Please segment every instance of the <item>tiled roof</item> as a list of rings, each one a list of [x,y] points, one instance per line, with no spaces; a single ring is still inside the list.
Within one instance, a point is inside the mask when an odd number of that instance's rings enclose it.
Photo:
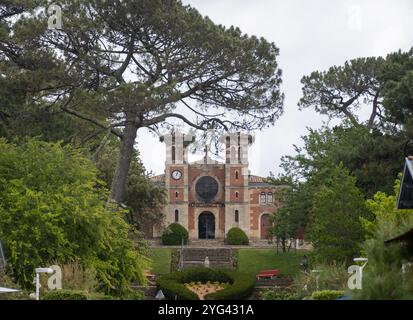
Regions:
[[[249,175],[249,182],[252,183],[262,183],[266,182],[265,179],[265,178],[259,176],[253,175]]]

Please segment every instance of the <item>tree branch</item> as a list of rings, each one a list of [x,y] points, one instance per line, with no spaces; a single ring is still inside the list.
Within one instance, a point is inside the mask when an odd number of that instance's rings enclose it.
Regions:
[[[121,139],[123,139],[123,134],[118,130],[117,130],[111,126],[108,127],[97,120],[82,114],[65,106],[61,106],[61,110],[67,113],[77,117],[83,120],[90,122],[103,129],[111,130],[110,131],[111,133],[115,135]]]
[[[203,131],[207,130],[209,128],[206,128],[201,125],[196,124],[191,121],[184,116],[180,114],[174,113],[167,113],[162,115],[161,115],[145,121],[143,121],[141,125],[144,127],[147,127],[158,123],[164,121],[168,118],[177,118],[182,120],[190,126]]]

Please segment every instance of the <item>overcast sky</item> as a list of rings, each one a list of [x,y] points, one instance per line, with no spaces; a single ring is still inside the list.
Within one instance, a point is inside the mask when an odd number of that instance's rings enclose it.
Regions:
[[[390,52],[400,49],[405,51],[413,47],[413,0],[253,0],[184,0],[183,4],[189,4],[218,24],[238,26],[244,33],[263,37],[272,42],[280,49],[279,65],[283,72],[283,82],[282,89],[285,94],[284,115],[276,122],[274,127],[255,133],[255,143],[250,148],[250,169],[252,173],[267,177],[270,171],[281,174],[279,166],[281,156],[294,153],[293,144],[302,145],[301,137],[307,133],[307,127],[319,128],[327,119],[310,110],[298,111],[297,103],[301,96],[301,88],[300,79],[315,70],[325,70],[334,65],[341,65],[348,59],[367,56],[383,56]],[[137,145],[146,169],[157,174],[163,173],[165,157],[164,144],[159,142],[158,138],[142,129],[138,132]],[[199,159],[202,155],[191,155],[190,160]]]

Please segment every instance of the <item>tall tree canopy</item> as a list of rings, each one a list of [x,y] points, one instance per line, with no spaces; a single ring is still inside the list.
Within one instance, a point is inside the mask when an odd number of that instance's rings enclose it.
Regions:
[[[369,128],[379,128],[393,131],[400,129],[399,125],[405,123],[404,115],[411,112],[413,96],[411,86],[413,67],[413,48],[407,52],[398,51],[390,54],[385,57],[374,57],[358,58],[347,61],[341,66],[332,66],[326,71],[314,71],[309,75],[303,77],[301,81],[303,85],[303,95],[298,104],[300,108],[314,108],[317,112],[327,115],[331,118],[337,118],[349,120],[353,126],[363,126]],[[362,108],[370,108],[370,117],[364,122],[359,119],[358,112]]]
[[[33,91],[42,93],[43,100],[49,101],[57,108],[112,132],[121,139],[121,148],[111,190],[111,198],[118,202],[122,200],[137,130],[144,127],[156,130],[164,124],[168,118],[176,118],[197,129],[259,129],[272,124],[282,113],[283,96],[280,90],[281,74],[276,61],[278,50],[275,45],[262,38],[242,34],[238,28],[215,25],[208,17],[203,17],[194,9],[175,0],[106,1],[98,0],[81,0],[77,1],[56,1],[62,8],[63,30],[47,30],[47,16],[31,14],[33,5],[18,1],[10,1],[6,15],[8,19],[1,32],[0,49],[3,59],[21,69],[20,78],[38,72],[47,61],[47,86],[39,82],[31,85]],[[28,14],[15,16],[12,9],[17,7]],[[187,110],[177,110],[178,103]]]
[[[282,157],[282,166],[288,176],[300,181],[305,181],[315,186],[322,185],[324,180],[331,175],[331,168],[342,163],[357,179],[357,185],[366,196],[371,196],[378,191],[390,192],[393,188],[393,181],[401,169],[400,161],[403,157],[403,146],[406,136],[399,134],[391,135],[382,133],[375,129],[371,131],[363,127],[355,127],[347,124],[332,128],[324,127],[318,130],[310,129],[307,135],[302,137],[303,143],[302,147],[295,146],[296,154]]]
[[[375,121],[377,117],[381,115],[381,108],[380,92],[383,86],[378,79],[382,66],[383,58],[360,58],[351,60],[345,62],[344,66],[334,66],[323,72],[315,71],[308,76],[304,76],[301,81],[303,85],[303,96],[300,100],[299,107],[304,108],[313,107],[316,111],[327,115],[331,118],[340,118],[349,120],[353,125],[357,126],[361,125],[355,111],[359,109],[363,103],[370,102],[372,110],[370,117],[366,125],[369,127],[375,126]]]

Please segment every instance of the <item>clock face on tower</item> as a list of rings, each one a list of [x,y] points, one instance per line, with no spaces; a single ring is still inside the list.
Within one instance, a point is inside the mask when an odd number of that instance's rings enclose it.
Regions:
[[[174,180],[179,180],[181,178],[182,174],[179,170],[174,170],[171,175]]]

